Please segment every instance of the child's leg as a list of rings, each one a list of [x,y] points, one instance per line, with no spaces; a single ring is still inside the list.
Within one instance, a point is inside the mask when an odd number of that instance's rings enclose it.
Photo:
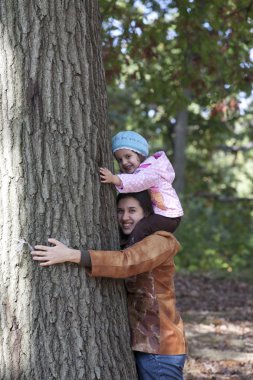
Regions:
[[[147,236],[155,232],[160,230],[165,231],[172,233],[175,231],[179,224],[181,220],[181,217],[173,218],[164,217],[164,216],[156,214],[153,214],[149,216],[144,218],[138,222],[134,229],[134,230],[131,235],[131,244],[135,243],[141,240]]]

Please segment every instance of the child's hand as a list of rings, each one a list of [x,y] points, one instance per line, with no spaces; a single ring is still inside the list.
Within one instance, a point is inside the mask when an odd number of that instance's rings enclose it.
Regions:
[[[110,170],[109,170],[106,168],[100,168],[100,178],[102,183],[111,183],[117,186],[121,186],[122,184],[120,179],[117,175],[113,175]]]
[[[100,168],[100,178],[102,183],[113,183],[113,179],[114,175],[111,172],[111,171],[106,168]]]

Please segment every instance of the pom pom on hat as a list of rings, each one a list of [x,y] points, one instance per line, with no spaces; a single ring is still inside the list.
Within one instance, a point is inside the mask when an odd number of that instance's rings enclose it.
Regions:
[[[123,149],[129,149],[142,155],[147,158],[149,152],[149,148],[148,143],[144,137],[137,133],[132,131],[122,131],[115,135],[112,139],[112,151],[113,153],[118,150]]]

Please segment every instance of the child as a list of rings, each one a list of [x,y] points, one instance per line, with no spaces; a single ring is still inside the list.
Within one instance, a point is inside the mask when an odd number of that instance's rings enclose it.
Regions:
[[[133,131],[122,131],[115,135],[112,140],[112,151],[119,165],[120,171],[123,174],[114,175],[106,168],[100,168],[101,183],[110,183],[114,184],[119,192],[123,193],[138,192],[149,189],[153,205],[154,214],[142,219],[135,228],[131,237],[131,244],[141,240],[145,237],[157,231],[162,230],[173,233],[179,225],[183,211],[178,197],[172,185],[175,175],[174,169],[166,155],[162,150],[147,158],[148,154],[148,144],[145,138]],[[131,224],[131,217],[130,213],[125,222]]]

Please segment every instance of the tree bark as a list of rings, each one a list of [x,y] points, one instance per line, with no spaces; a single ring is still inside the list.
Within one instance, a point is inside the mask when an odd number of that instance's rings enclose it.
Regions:
[[[14,379],[61,379],[136,379],[136,374],[130,346],[124,286],[122,281],[88,279],[83,268],[70,264],[64,264],[48,268],[42,268],[32,261],[27,248],[18,252],[16,239],[25,239],[33,246],[37,243],[47,243],[48,237],[53,237],[73,247],[115,249],[118,245],[115,209],[115,195],[110,186],[100,185],[98,169],[101,165],[112,167],[112,161],[106,117],[107,109],[105,84],[101,58],[100,24],[97,0],[76,1],[46,0],[23,1],[3,0],[0,4],[0,172],[1,179],[0,214],[1,245],[0,250],[0,378],[5,380]]]

